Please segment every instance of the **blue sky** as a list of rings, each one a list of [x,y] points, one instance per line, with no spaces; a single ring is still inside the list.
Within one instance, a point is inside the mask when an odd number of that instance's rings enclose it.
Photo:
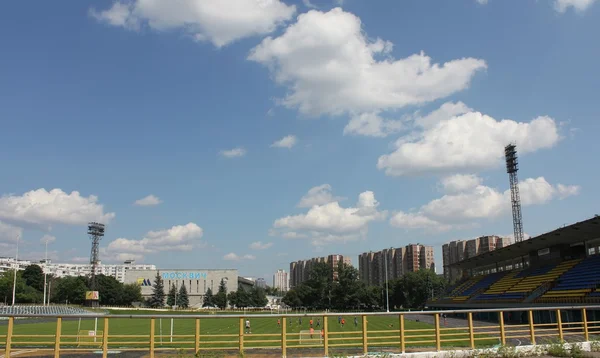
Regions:
[[[520,175],[525,233],[534,235],[597,215],[597,146],[600,82],[597,66],[600,6],[595,0],[491,0],[295,1],[263,0],[133,1],[35,2],[35,11],[26,0],[0,4],[0,163],[0,256],[14,255],[16,235],[21,235],[20,256],[40,260],[48,236],[50,257],[59,261],[88,261],[90,244],[85,232],[87,221],[100,220],[108,225],[102,245],[102,260],[117,262],[128,257],[165,268],[239,268],[241,275],[271,278],[277,268],[288,268],[290,261],[333,253],[355,256],[362,252],[415,243],[435,245],[438,269],[441,273],[441,243],[488,234],[512,234],[507,175],[502,164],[503,146],[516,141],[521,163]]]

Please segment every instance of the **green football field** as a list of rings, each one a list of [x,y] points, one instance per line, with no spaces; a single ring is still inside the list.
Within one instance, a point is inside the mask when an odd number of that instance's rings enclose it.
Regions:
[[[109,313],[122,315],[123,318],[109,318],[109,349],[115,349],[129,347],[148,348],[151,320],[146,318],[135,318],[136,315],[149,314],[159,316],[155,320],[155,344],[157,348],[193,348],[196,320],[183,313],[179,318],[160,318],[162,313],[138,311],[115,311]],[[238,348],[240,325],[239,317],[217,318],[213,315],[208,314],[200,318],[200,348]],[[43,322],[26,319],[15,320],[13,342],[14,347],[53,346],[56,329],[55,318]],[[254,317],[248,314],[251,325],[250,333],[244,332],[244,348],[255,348],[280,347],[282,327],[278,324],[279,316],[267,317]],[[323,317],[317,327],[317,315],[302,317],[301,323],[297,317],[290,317],[286,323],[287,344],[290,348],[322,345],[320,330],[323,326]],[[398,315],[368,317],[367,327],[369,347],[400,347]],[[362,320],[360,315],[344,316],[346,323],[343,327],[338,323],[338,317],[328,317],[329,344],[334,348],[337,343],[347,348],[362,347]],[[63,347],[97,347],[102,339],[88,336],[90,331],[94,331],[95,319],[63,319],[61,332]],[[405,337],[406,347],[435,347],[434,327],[430,324],[405,320]],[[468,332],[466,327],[448,331],[448,338],[455,341],[441,343],[447,347],[468,347]],[[497,339],[489,338],[476,341],[478,346],[491,346],[497,343]],[[98,334],[104,330],[103,318],[98,318],[97,325]],[[309,321],[313,319],[314,334],[312,340],[308,332],[310,328]],[[3,323],[0,327],[0,336],[6,335],[7,325]],[[1,337],[0,346],[4,345],[5,338]],[[19,337],[37,335],[43,337]],[[77,338],[78,333],[86,338]],[[358,325],[353,323],[356,316]],[[171,326],[174,330],[171,338]]]

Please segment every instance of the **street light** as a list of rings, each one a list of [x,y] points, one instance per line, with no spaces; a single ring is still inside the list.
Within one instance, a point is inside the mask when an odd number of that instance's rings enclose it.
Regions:
[[[385,262],[385,272],[386,290],[386,306],[388,314],[390,312],[389,307],[389,294],[388,275],[388,264],[387,260],[388,252],[386,251],[384,256]]]
[[[50,238],[46,237],[45,244],[45,252],[44,271],[44,283],[43,302],[43,306],[46,306],[47,296],[47,275],[48,255],[48,247],[49,239]]]
[[[14,276],[13,283],[12,302],[12,306],[14,306],[15,305],[16,289],[17,273],[18,267],[18,257],[19,241],[20,237],[21,236],[17,235],[16,247],[15,264]]]

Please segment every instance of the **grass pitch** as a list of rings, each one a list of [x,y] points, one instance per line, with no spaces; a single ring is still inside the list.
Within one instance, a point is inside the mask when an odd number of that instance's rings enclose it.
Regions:
[[[155,315],[155,348],[194,348],[195,320],[184,313],[174,319],[159,317],[173,312],[137,311],[112,311],[111,314],[123,315],[123,318],[109,318],[109,350],[129,347],[140,348],[148,348],[151,323],[150,319],[134,317],[141,314]],[[216,318],[208,314],[200,319],[200,347],[207,349],[238,349],[240,330],[240,317]],[[53,347],[56,328],[56,319],[17,319],[14,326],[13,347]],[[249,313],[244,320],[250,320],[251,328],[249,334],[242,325],[244,348],[281,348],[281,336],[283,321],[280,316],[266,317],[255,317]],[[398,315],[368,316],[367,337],[370,347],[400,347],[399,321]],[[94,318],[70,319],[65,318],[62,323],[61,336],[62,347],[77,347],[88,348],[97,347],[101,344],[102,338],[88,336],[89,331],[95,331],[95,322]],[[338,323],[338,317],[328,317],[329,342],[330,347],[362,347],[362,320],[360,315],[343,316],[346,322],[344,326]],[[286,322],[287,344],[289,348],[309,346],[300,342],[300,331],[310,330],[309,320],[313,320],[315,338],[319,336],[323,325],[323,316],[288,317]],[[405,320],[405,342],[407,349],[414,347],[435,347],[434,327],[430,324]],[[467,327],[450,330],[444,333],[453,342],[444,342],[442,336],[442,345],[448,347],[466,347],[469,343]],[[481,335],[476,344],[481,347],[495,345],[499,340]],[[3,323],[0,327],[0,346],[4,346],[7,325]],[[97,327],[98,332],[105,330],[103,318],[98,318]],[[323,346],[315,340],[307,342],[314,347]],[[78,332],[87,337],[77,338]],[[171,336],[171,320],[173,329],[173,336]],[[320,317],[320,324],[316,323]]]

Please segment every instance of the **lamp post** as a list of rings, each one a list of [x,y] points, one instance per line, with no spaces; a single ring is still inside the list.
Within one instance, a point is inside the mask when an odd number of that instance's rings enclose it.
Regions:
[[[50,239],[46,238],[45,243],[45,252],[44,271],[44,282],[43,301],[43,306],[46,306],[47,298],[47,275],[48,255],[48,244],[49,240]]]
[[[16,250],[15,261],[15,265],[13,283],[12,302],[12,306],[14,306],[15,305],[16,289],[17,276],[18,264],[18,257],[19,241],[20,237],[21,236],[17,235]]]
[[[388,254],[387,250],[386,250],[384,258],[385,258],[385,273],[386,293],[386,308],[388,313],[390,312],[389,307],[389,294],[388,275],[388,265],[387,258]]]

